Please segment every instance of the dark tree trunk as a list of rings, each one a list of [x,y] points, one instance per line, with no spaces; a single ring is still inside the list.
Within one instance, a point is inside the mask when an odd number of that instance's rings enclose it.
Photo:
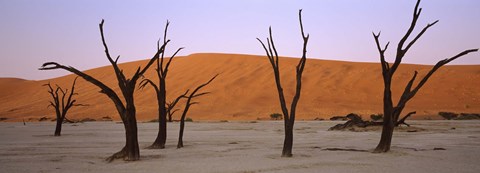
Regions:
[[[165,148],[165,146],[167,135],[167,131],[166,114],[167,114],[165,106],[166,105],[165,100],[165,94],[166,94],[164,82],[160,82],[160,86],[159,90],[160,90],[157,96],[158,108],[158,112],[159,128],[156,139],[152,145],[147,148],[152,149],[161,149]]]
[[[181,118],[180,121],[179,139],[178,140],[177,148],[181,148],[184,147],[183,144],[183,135],[185,126],[185,122],[184,118]]]
[[[124,121],[125,134],[125,138],[126,138],[124,147],[118,152],[114,154],[106,159],[109,163],[116,159],[122,159],[126,161],[132,161],[139,160],[140,156],[138,141],[138,135],[137,124],[135,116],[135,111],[128,111],[124,114],[128,117],[132,117],[133,114],[133,118],[126,118]]]
[[[282,153],[282,157],[292,157],[293,139],[293,128],[295,120],[296,108],[298,102],[300,98],[302,82],[302,76],[306,61],[307,43],[308,43],[309,35],[305,36],[303,29],[301,14],[302,10],[299,10],[299,15],[300,27],[303,40],[303,53],[301,58],[299,62],[296,67],[296,91],[292,101],[289,114],[283,90],[280,79],[279,60],[278,54],[273,40],[272,31],[269,27],[269,38],[267,38],[268,48],[261,40],[257,38],[263,47],[266,53],[273,70],[277,89],[279,97],[280,104],[284,118],[285,134],[284,143]]]
[[[282,153],[282,157],[292,157],[293,139],[293,128],[285,126],[285,135],[283,148]]]
[[[375,153],[386,152],[391,149],[390,148],[391,142],[393,135],[394,128],[393,117],[393,105],[391,95],[391,76],[384,72],[383,74],[384,84],[384,98],[383,100],[384,106],[383,105],[384,110],[384,116],[382,128],[381,139],[374,151]]]
[[[179,140],[178,138],[178,141],[177,148],[182,148],[183,146],[183,137],[185,125],[185,119],[187,114],[190,107],[193,103],[191,103],[191,99],[192,99],[195,93],[193,91],[189,98],[188,99],[186,104],[184,110],[180,119]]]
[[[157,93],[158,111],[159,128],[156,139],[155,140],[153,144],[149,147],[147,148],[154,149],[161,149],[165,148],[165,146],[167,135],[167,127],[166,118],[167,114],[165,106],[166,106],[166,91],[165,78],[160,77],[159,80],[160,78],[159,92]]]
[[[59,118],[57,118],[56,122],[56,126],[54,134],[54,136],[61,136],[61,132],[63,120]]]
[[[165,110],[162,111],[164,111],[163,115],[159,118],[159,129],[160,129],[158,137],[160,139],[159,141],[161,145],[160,146],[161,148],[165,148],[165,145],[167,137],[167,123],[166,114]]]
[[[123,92],[126,104],[126,107],[122,108],[123,107],[117,107],[117,111],[121,114],[122,121],[124,125],[125,131],[125,146],[118,152],[114,154],[110,157],[105,160],[110,162],[116,159],[122,158],[126,161],[132,161],[139,160],[140,156],[138,141],[138,133],[136,117],[136,110],[134,102],[134,96],[135,84],[132,85],[128,85]]]
[[[376,153],[386,152],[390,150],[391,143],[393,135],[394,128],[394,123],[390,120],[384,119],[383,124],[381,136],[381,139],[374,151]],[[386,118],[385,116],[384,118]]]
[[[173,116],[170,112],[168,115],[168,122],[173,122],[172,117]]]
[[[151,146],[147,147],[150,149],[161,149],[165,148],[165,146],[167,135],[167,125],[166,120],[164,116],[159,116],[159,132],[158,130],[157,136],[154,142]]]
[[[460,57],[469,53],[478,51],[478,49],[474,49],[466,50],[453,57],[439,61],[422,79],[414,88],[413,85],[417,75],[416,71],[411,79],[406,86],[396,106],[393,105],[390,88],[393,76],[400,64],[403,58],[414,43],[432,26],[438,22],[438,20],[424,27],[409,43],[405,44],[415,28],[416,24],[421,12],[421,8],[419,8],[420,0],[418,0],[415,6],[412,21],[410,26],[406,33],[399,42],[397,47],[395,61],[391,66],[385,59],[385,51],[387,50],[389,43],[386,44],[384,48],[381,47],[379,39],[380,34],[373,34],[378,51],[379,51],[384,83],[384,96],[383,100],[384,104],[383,108],[384,110],[384,120],[380,142],[377,146],[374,151],[378,153],[383,152],[389,152],[393,135],[394,126],[395,126],[403,122],[407,118],[414,113],[410,113],[399,121],[399,118],[408,101],[414,97],[419,90],[428,80],[434,72],[444,65]]]
[[[122,121],[124,125],[125,131],[125,146],[118,152],[114,154],[106,159],[109,162],[113,161],[113,160],[122,158],[126,161],[132,161],[139,160],[140,156],[138,141],[138,133],[136,117],[136,110],[134,102],[134,91],[135,87],[128,87],[124,92],[124,96],[126,104],[126,108],[117,107],[117,111],[121,114]]]
[[[139,160],[140,156],[138,141],[137,124],[135,114],[135,110],[127,110],[128,113],[127,118],[126,122],[124,123],[126,138],[125,151],[125,155],[124,160],[128,161],[132,161]]]

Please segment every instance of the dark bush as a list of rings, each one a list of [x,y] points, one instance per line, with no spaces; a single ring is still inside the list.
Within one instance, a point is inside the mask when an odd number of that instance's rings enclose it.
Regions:
[[[383,114],[374,114],[370,115],[371,120],[376,121],[383,120]]]
[[[459,117],[458,115],[457,119],[456,117],[455,120],[469,120],[480,119],[480,114],[468,113],[461,113]]]
[[[270,118],[273,120],[281,120],[282,118],[282,114],[278,113],[272,113],[271,115],[270,113]]]
[[[335,121],[344,121],[348,120],[348,118],[344,116],[334,116],[330,118],[330,120]]]
[[[455,113],[451,112],[439,112],[438,114],[443,117],[443,118],[447,120],[451,120],[457,118],[459,115]]]

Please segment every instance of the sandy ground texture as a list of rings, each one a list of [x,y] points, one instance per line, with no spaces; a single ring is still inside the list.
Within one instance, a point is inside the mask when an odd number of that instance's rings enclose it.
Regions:
[[[170,67],[167,80],[167,101],[172,101],[188,89],[192,89],[208,80],[216,74],[220,74],[211,84],[205,87],[203,91],[212,93],[195,99],[200,105],[194,105],[187,115],[195,120],[245,120],[270,119],[269,114],[281,112],[272,69],[266,56],[203,53],[174,58]],[[297,109],[297,119],[313,120],[318,117],[326,119],[338,115],[346,115],[353,112],[367,117],[382,112],[383,83],[380,63],[365,63],[322,60],[309,57],[306,64],[302,79],[302,94]],[[416,111],[415,119],[433,118],[440,119],[437,112],[480,113],[480,65],[453,65],[440,68],[409,103],[404,112]],[[4,78],[0,78],[0,117],[10,122],[37,121],[42,117],[55,118],[55,110],[48,108],[50,97],[44,84],[50,82],[66,88],[70,86],[76,76],[68,75],[62,77],[38,81]],[[98,88],[80,78],[77,82],[77,103],[88,104],[88,107],[74,107],[69,111],[68,118],[80,120],[85,118],[100,119],[108,117],[121,121],[111,99],[100,93]],[[150,87],[135,92],[135,100],[137,111],[137,118],[142,121],[148,121],[158,117],[157,103],[155,91]],[[393,78],[392,89],[394,101],[397,101],[414,72],[418,71],[417,83],[433,66],[402,64]],[[282,84],[288,104],[295,93],[295,69],[299,58],[280,58],[280,73]],[[118,85],[111,66],[107,66],[84,71],[119,92]],[[139,66],[145,66],[146,60],[131,62],[127,62],[120,65],[129,78]],[[158,82],[153,66],[144,76]],[[176,107],[183,111],[185,100],[181,100]],[[178,120],[181,113],[177,113],[173,118]],[[39,73],[51,73],[51,71],[39,71]]]
[[[480,121],[409,121],[414,127],[426,129],[424,131],[414,132],[399,131],[395,133],[391,152],[382,154],[370,153],[379,140],[380,131],[357,132],[343,131],[327,131],[328,127],[340,122],[324,121],[300,121],[295,124],[293,158],[280,158],[283,136],[283,123],[279,121],[263,121],[259,122],[199,122],[187,123],[184,141],[186,148],[176,149],[178,123],[169,123],[167,148],[160,150],[141,149],[141,160],[133,162],[119,160],[109,163],[103,161],[106,157],[120,149],[124,143],[124,133],[122,124],[111,122],[93,122],[74,124],[64,124],[63,135],[59,137],[53,137],[54,123],[49,122],[29,123],[25,126],[21,123],[0,123],[0,164],[1,172],[13,173],[18,172],[180,172],[236,172],[241,173],[272,172],[387,172],[391,173],[422,172],[450,173],[455,172],[480,172]],[[142,148],[146,147],[154,140],[158,125],[154,123],[139,123],[139,141]],[[327,148],[337,148],[363,150],[368,151],[328,151]]]

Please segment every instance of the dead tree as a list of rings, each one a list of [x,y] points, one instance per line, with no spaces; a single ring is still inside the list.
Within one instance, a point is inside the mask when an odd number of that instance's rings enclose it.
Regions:
[[[171,62],[179,51],[184,48],[179,48],[168,60],[164,66],[164,51],[161,52],[160,57],[157,61],[156,73],[159,81],[158,85],[149,79],[143,79],[140,84],[140,88],[144,88],[148,83],[153,87],[155,91],[157,96],[158,110],[158,117],[159,127],[158,131],[157,136],[153,144],[146,148],[153,149],[161,149],[165,148],[165,146],[167,135],[167,119],[166,96],[166,79],[168,72],[169,67]],[[167,41],[167,32],[169,23],[168,20],[165,29],[163,38],[164,42],[163,44],[166,45]],[[158,50],[160,45],[160,39],[157,43]]]
[[[381,139],[374,152],[378,153],[382,152],[386,152],[390,150],[391,143],[394,127],[407,103],[411,99],[415,96],[418,91],[437,70],[444,65],[456,59],[469,53],[478,51],[478,49],[465,50],[457,55],[440,61],[434,65],[432,69],[414,86],[414,83],[417,76],[417,71],[415,71],[413,76],[406,86],[396,106],[393,105],[391,89],[392,78],[403,58],[408,51],[421,36],[432,26],[438,22],[438,20],[424,27],[409,43],[405,45],[406,41],[411,35],[415,27],[422,10],[419,6],[420,0],[418,0],[415,6],[412,21],[410,26],[403,38],[399,41],[396,52],[396,57],[394,62],[391,66],[385,59],[385,55],[384,54],[388,47],[389,43],[386,44],[384,48],[382,48],[379,41],[380,33],[377,34],[373,33],[377,48],[379,52],[380,56],[384,86],[383,108],[384,112],[384,121],[382,130]]]
[[[105,40],[103,29],[104,20],[99,25],[101,36],[106,55],[113,68],[117,79],[121,94],[117,94],[113,89],[91,76],[70,66],[66,66],[53,62],[48,62],[43,64],[40,70],[44,70],[63,69],[71,72],[81,77],[87,81],[93,84],[101,89],[100,92],[108,96],[112,101],[114,103],[124,125],[126,140],[125,146],[118,152],[107,158],[107,161],[111,162],[116,159],[123,158],[124,160],[131,161],[138,160],[140,156],[138,142],[136,112],[134,101],[134,93],[137,81],[159,57],[163,51],[168,41],[163,44],[157,51],[154,56],[150,59],[144,68],[138,67],[133,76],[129,79],[126,78],[123,72],[119,67],[117,63],[120,56],[119,56],[114,60],[111,56]],[[124,96],[121,99],[119,95]]]
[[[300,99],[302,74],[305,66],[306,61],[307,43],[310,35],[305,36],[303,29],[301,14],[302,10],[299,10],[299,17],[301,33],[303,40],[303,54],[296,68],[296,91],[292,101],[289,114],[280,80],[279,59],[278,54],[273,40],[271,26],[269,29],[269,38],[267,38],[268,49],[262,41],[258,37],[257,39],[262,45],[273,68],[276,85],[278,91],[280,104],[284,118],[285,137],[283,146],[282,157],[292,157],[293,137],[293,128],[295,120],[296,107],[299,100]]]
[[[342,124],[338,124],[329,128],[329,130],[350,130],[355,131],[355,127],[362,128],[364,128],[372,126],[383,126],[384,122],[374,121],[364,121],[361,116],[358,115],[353,113],[351,113],[344,117],[348,119],[349,120]],[[416,113],[417,112],[410,112],[405,116],[401,119],[395,123],[395,127],[399,126],[399,125],[403,124],[409,127],[410,125],[404,121],[412,115]]]
[[[42,85],[44,86],[48,86],[49,89],[48,92],[52,98],[52,102],[51,100],[49,106],[51,106],[55,109],[56,115],[56,126],[54,134],[54,136],[61,136],[62,123],[66,120],[66,116],[71,107],[76,106],[82,106],[82,104],[75,104],[76,100],[74,98],[73,100],[73,95],[76,95],[75,90],[76,79],[79,77],[75,78],[71,87],[70,91],[67,89],[63,90],[60,86],[56,85],[56,89],[53,89],[53,88],[50,83]]]
[[[172,120],[173,118],[173,114],[178,111],[180,110],[178,109],[174,109],[177,103],[183,98],[187,98],[186,94],[188,93],[184,93],[184,94],[179,96],[173,101],[166,104],[167,114],[168,118],[168,122],[172,122],[174,120]]]
[[[184,109],[180,120],[180,124],[179,137],[178,141],[177,148],[182,148],[183,146],[183,136],[185,125],[185,119],[190,107],[191,106],[195,104],[199,104],[199,102],[192,102],[192,99],[204,95],[211,93],[209,92],[205,92],[197,94],[198,91],[212,82],[218,75],[218,74],[213,77],[207,82],[199,86],[191,93],[190,94],[187,98],[187,100],[185,104],[185,108]],[[185,94],[186,95],[189,91],[188,89]]]

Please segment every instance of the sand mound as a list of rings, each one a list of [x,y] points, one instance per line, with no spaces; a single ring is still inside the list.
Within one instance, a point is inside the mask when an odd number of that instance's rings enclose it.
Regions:
[[[168,99],[172,100],[187,89],[192,88],[206,81],[217,73],[221,74],[213,83],[204,89],[213,93],[196,100],[201,103],[192,107],[189,116],[194,120],[243,120],[268,119],[270,114],[280,111],[272,70],[266,57],[260,56],[225,54],[195,54],[176,58],[172,63],[167,81]],[[361,63],[308,59],[304,73],[302,95],[297,109],[298,119],[328,118],[334,115],[345,115],[351,112],[367,115],[381,112],[383,86],[380,67],[379,63]],[[480,113],[480,65],[443,66],[407,106],[406,112],[417,111],[415,118],[423,118],[428,115],[441,118],[435,115],[440,111]],[[6,118],[10,121],[35,120],[41,117],[54,117],[54,112],[51,108],[47,109],[49,99],[46,87],[41,85],[50,82],[68,88],[75,76],[70,75],[62,77],[40,81],[31,81],[19,79],[5,78],[0,79],[0,118]],[[98,93],[99,88],[81,79],[77,81],[78,102],[91,105],[87,107],[78,107],[72,108],[68,116],[72,119],[92,118],[97,119],[108,116],[114,119],[119,120],[113,104],[106,96]],[[157,115],[156,97],[152,88],[147,88],[136,91],[137,116],[139,120],[144,121],[155,119]],[[402,64],[394,79],[393,93],[396,99],[416,69],[419,73],[420,77],[427,73],[431,66]],[[281,76],[288,104],[293,96],[295,83],[294,69],[298,59],[294,58],[282,58],[280,62],[281,70]],[[85,71],[89,74],[118,90],[112,68],[108,66]],[[126,63],[120,65],[128,76],[134,72],[138,66],[147,64],[146,60]],[[156,81],[153,68],[145,76]],[[178,108],[183,108],[182,102]]]

